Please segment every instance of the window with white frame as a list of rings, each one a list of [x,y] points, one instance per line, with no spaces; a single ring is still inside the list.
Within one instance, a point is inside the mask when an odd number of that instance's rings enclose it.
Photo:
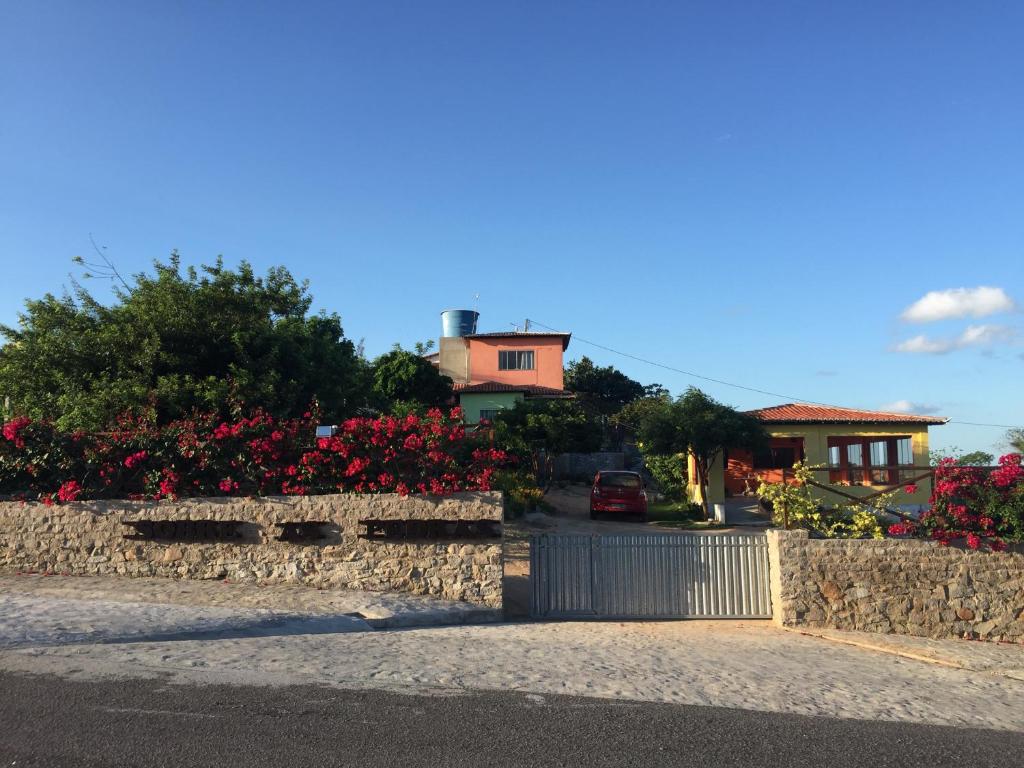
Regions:
[[[498,370],[534,370],[534,350],[502,350],[498,352]]]
[[[479,413],[480,415],[479,417],[481,421],[485,420],[488,421],[493,422],[501,411],[501,409],[481,409]]]

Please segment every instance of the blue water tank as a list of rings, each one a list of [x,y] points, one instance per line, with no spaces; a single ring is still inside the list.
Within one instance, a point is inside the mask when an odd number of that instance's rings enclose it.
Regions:
[[[457,309],[451,309],[441,312],[442,326],[442,337],[459,337],[474,334],[476,330],[479,313],[473,310]]]

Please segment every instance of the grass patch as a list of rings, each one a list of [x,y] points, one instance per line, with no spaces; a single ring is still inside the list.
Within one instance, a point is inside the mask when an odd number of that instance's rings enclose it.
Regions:
[[[708,530],[729,527],[718,523],[705,521],[700,506],[684,501],[671,501],[664,500],[648,504],[648,519],[656,525],[662,527],[678,529]]]

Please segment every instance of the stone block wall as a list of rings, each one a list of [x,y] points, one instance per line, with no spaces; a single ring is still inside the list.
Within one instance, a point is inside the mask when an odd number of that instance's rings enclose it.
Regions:
[[[291,582],[315,587],[407,592],[501,607],[503,567],[501,539],[483,538],[452,540],[381,540],[362,538],[359,519],[398,520],[490,520],[499,528],[503,513],[500,492],[458,494],[444,499],[382,495],[330,495],[294,497],[193,499],[155,502],[111,501],[82,502],[50,507],[38,503],[0,502],[0,573],[27,571],[90,575],[152,576],[195,579],[226,579],[250,582]],[[125,538],[135,533],[125,520],[195,520],[240,521],[241,539],[228,542],[171,542]],[[321,522],[326,538],[316,543],[279,542],[277,523]]]
[[[995,553],[973,551],[941,546],[934,542],[890,539],[882,540],[810,540],[806,531],[768,531],[771,587],[774,620],[783,626],[823,628],[904,634],[935,638],[967,638],[1024,643],[1024,552]]]
[[[592,480],[598,471],[612,471],[623,470],[625,466],[625,455],[620,452],[600,452],[596,453],[563,453],[553,457],[553,478],[570,480],[577,479]]]

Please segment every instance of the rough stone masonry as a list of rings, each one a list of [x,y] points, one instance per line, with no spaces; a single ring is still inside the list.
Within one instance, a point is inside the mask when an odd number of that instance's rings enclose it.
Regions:
[[[783,626],[825,628],[914,635],[933,638],[967,638],[1024,643],[1024,554],[1017,552],[991,553],[944,547],[935,542],[906,540],[810,540],[807,531],[768,531],[771,588],[774,620]]]
[[[438,498],[347,494],[293,497],[191,499],[172,501],[92,501],[49,507],[36,503],[0,502],[0,573],[27,571],[83,575],[151,576],[190,579],[226,579],[247,582],[290,582],[316,587],[408,592],[496,607],[502,604],[503,564],[501,538],[424,539],[416,536],[407,540],[365,538],[359,520],[392,521],[492,521],[499,532],[503,506],[499,492],[476,492]],[[178,530],[212,532],[214,541],[169,541],[140,538],[133,521],[205,521],[236,522],[234,526],[178,524]],[[313,541],[280,541],[283,523],[314,524],[319,536]],[[224,530],[234,530],[238,538],[227,542],[215,539]]]

